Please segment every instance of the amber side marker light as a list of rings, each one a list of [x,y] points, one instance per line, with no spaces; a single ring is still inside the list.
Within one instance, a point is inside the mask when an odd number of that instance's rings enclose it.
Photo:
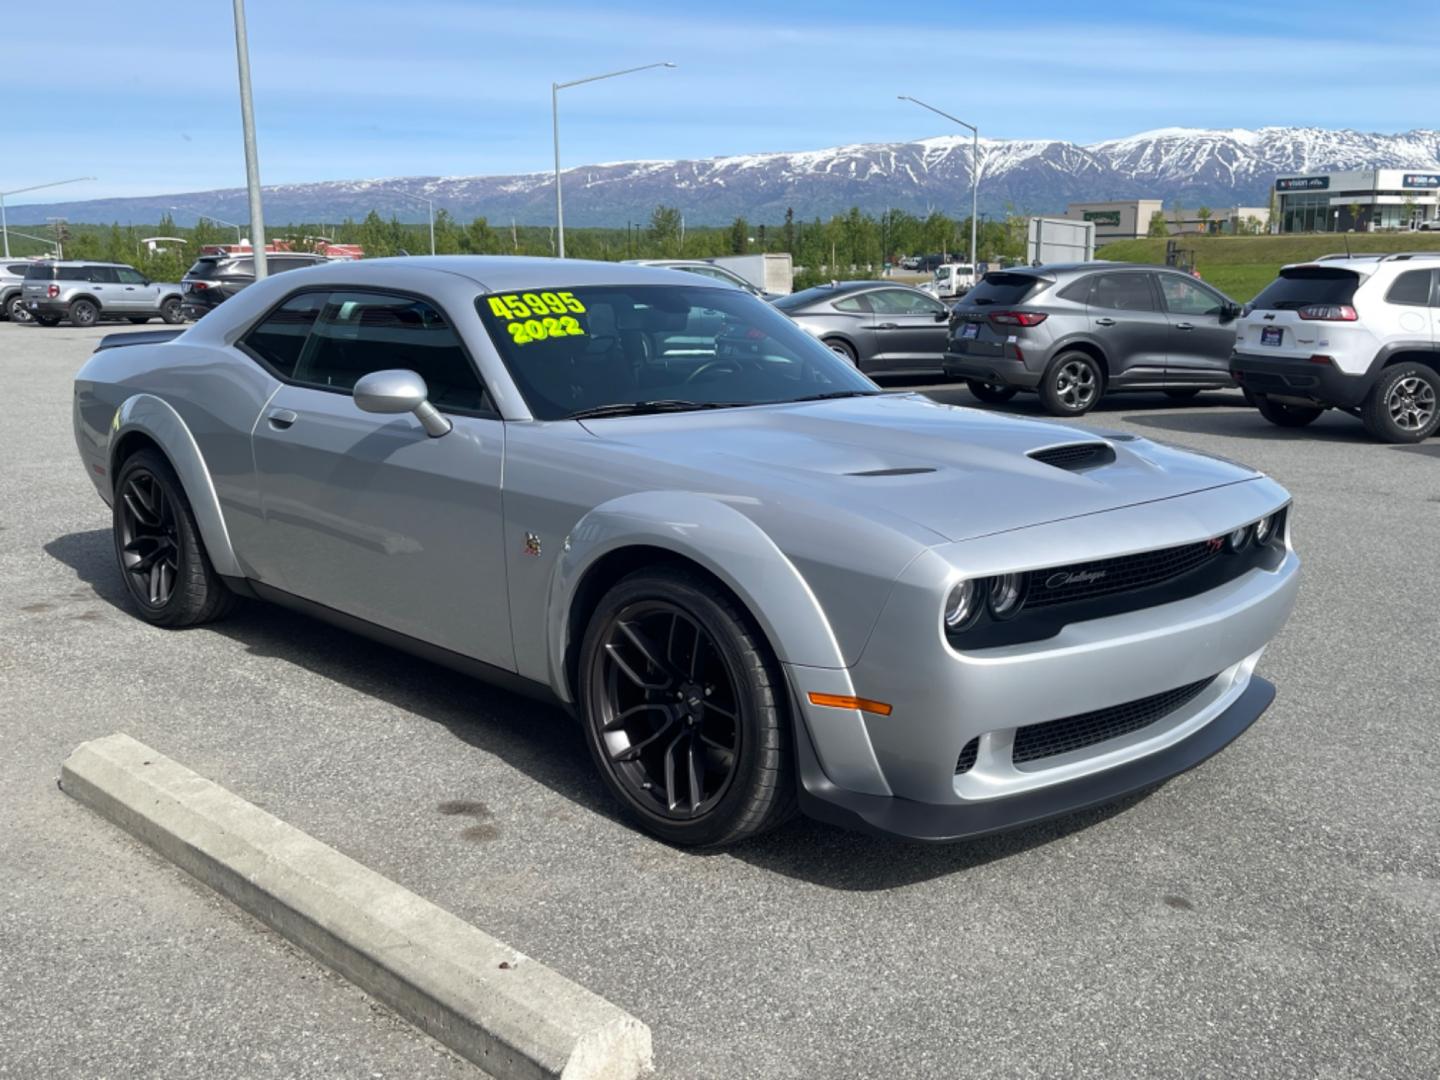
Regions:
[[[861,697],[809,692],[808,697],[811,704],[818,706],[860,710],[882,716],[890,716],[894,708],[890,704]]]

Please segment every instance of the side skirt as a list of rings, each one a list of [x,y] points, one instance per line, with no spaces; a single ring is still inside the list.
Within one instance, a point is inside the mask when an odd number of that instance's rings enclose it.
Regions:
[[[545,703],[574,715],[573,708],[560,700],[548,685],[519,675],[513,672],[362,619],[253,580],[227,576],[222,579],[230,589],[241,596],[269,602],[474,678],[491,685]]]

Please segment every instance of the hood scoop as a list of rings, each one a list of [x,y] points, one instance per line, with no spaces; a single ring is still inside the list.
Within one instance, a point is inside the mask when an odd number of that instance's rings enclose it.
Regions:
[[[879,477],[904,476],[931,473],[938,471],[932,467],[893,467],[849,472],[844,475],[860,477]]]
[[[1054,446],[1031,452],[1027,455],[1032,459],[1064,470],[1078,472],[1115,463],[1116,457],[1114,449],[1105,442],[1088,442]]]

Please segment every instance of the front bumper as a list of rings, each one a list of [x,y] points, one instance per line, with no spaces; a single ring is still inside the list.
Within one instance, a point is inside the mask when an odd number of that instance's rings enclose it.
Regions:
[[[1232,376],[1242,388],[1255,394],[1298,399],[1329,407],[1355,408],[1363,403],[1373,384],[1371,376],[1346,374],[1332,364],[1313,363],[1306,360],[1293,360],[1236,352],[1231,356],[1230,367]]]
[[[1251,677],[1243,692],[1228,708],[1191,736],[1159,752],[1058,785],[1044,787],[1002,799],[965,803],[930,804],[894,796],[878,796],[840,789],[823,772],[808,733],[801,730],[797,740],[801,778],[800,807],[808,816],[847,828],[922,841],[937,842],[963,840],[1020,827],[1114,801],[1160,783],[1194,767],[1220,751],[1250,727],[1274,700],[1275,687],[1263,678]]]
[[[1286,492],[1268,479],[1259,478],[1178,497],[941,546],[916,559],[899,578],[857,663],[843,671],[788,665],[800,716],[801,776],[806,812],[824,820],[927,840],[957,839],[1016,826],[1120,797],[1196,765],[1239,735],[1268,706],[1273,690],[1251,674],[1261,654],[1289,618],[1299,589],[1299,561],[1287,543],[1277,562],[1255,567],[1208,591],[1152,607],[1073,622],[1048,639],[968,649],[953,648],[940,630],[939,605],[956,575],[982,577],[1193,543],[1259,519],[1286,504]],[[1025,759],[1017,750],[1020,730],[1120,709],[1195,683],[1205,689],[1139,728],[1122,729],[1072,750]],[[809,705],[811,692],[858,696],[890,703],[888,717]]]

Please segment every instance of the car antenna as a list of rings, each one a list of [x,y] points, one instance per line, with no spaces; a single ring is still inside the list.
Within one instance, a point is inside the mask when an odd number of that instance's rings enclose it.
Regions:
[[[1347,259],[1351,257],[1350,245],[1347,233],[1343,235],[1343,240],[1344,238]]]

